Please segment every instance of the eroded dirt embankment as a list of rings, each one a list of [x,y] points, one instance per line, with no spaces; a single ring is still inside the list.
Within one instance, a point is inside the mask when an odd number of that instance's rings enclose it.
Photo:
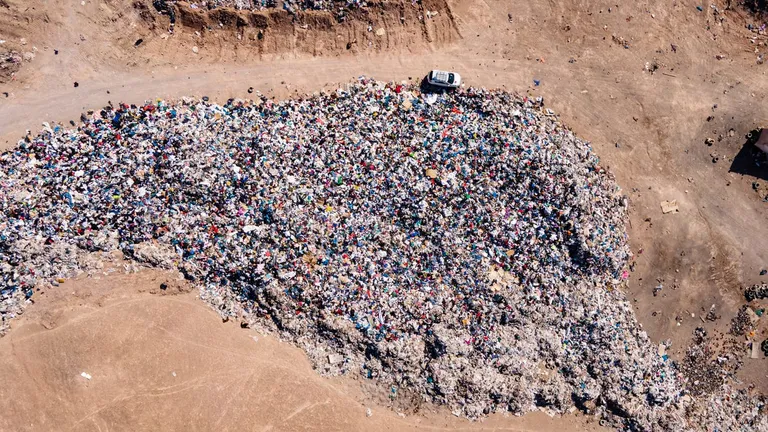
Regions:
[[[342,20],[328,11],[303,11],[293,14],[281,9],[257,11],[223,8],[211,10],[196,8],[183,1],[171,5],[175,21],[172,33],[170,15],[156,10],[150,0],[107,0],[74,5],[60,0],[30,6],[21,0],[0,0],[0,53],[0,84],[16,81],[31,81],[33,75],[48,68],[71,70],[66,62],[73,62],[78,67],[98,66],[116,61],[130,67],[176,64],[257,61],[281,57],[357,55],[363,53],[415,53],[424,52],[460,40],[460,34],[447,0],[431,0],[416,4],[406,1],[373,2],[364,8],[354,9]],[[43,51],[61,51],[61,57],[37,56]]]
[[[233,49],[254,51],[259,54],[304,53],[314,55],[338,55],[346,52],[357,53],[364,51],[419,50],[431,44],[449,43],[460,37],[452,14],[445,0],[434,0],[415,5],[410,2],[382,2],[352,11],[342,23],[331,13],[323,11],[307,11],[291,14],[283,10],[249,11],[224,8],[211,10],[194,9],[184,2],[175,5],[177,21],[176,30],[187,36],[190,32],[200,48],[211,47],[217,55]],[[151,24],[164,26],[170,24],[165,16],[157,18],[153,15]]]

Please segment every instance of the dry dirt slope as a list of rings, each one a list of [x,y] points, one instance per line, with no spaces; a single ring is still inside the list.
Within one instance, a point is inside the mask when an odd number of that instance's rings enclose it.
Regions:
[[[13,333],[0,340],[0,405],[0,430],[5,431],[294,431],[365,430],[369,431],[462,430],[530,431],[593,430],[597,425],[581,418],[551,419],[542,413],[522,418],[497,416],[475,425],[441,412],[403,418],[389,409],[364,398],[357,382],[324,379],[314,372],[302,351],[238,326],[235,322],[222,323],[216,314],[192,294],[166,296],[156,287],[168,277],[159,273],[147,272],[137,275],[69,282],[30,309]],[[81,376],[82,371],[92,376],[89,380]]]
[[[630,234],[637,261],[627,294],[636,300],[637,316],[655,340],[673,339],[672,357],[679,358],[696,325],[725,332],[729,320],[743,301],[742,286],[766,279],[758,273],[768,266],[766,202],[767,172],[753,169],[744,175],[728,171],[742,152],[745,134],[756,124],[768,120],[766,65],[757,65],[756,57],[767,50],[765,37],[745,29],[746,24],[761,24],[737,11],[726,11],[723,2],[714,2],[721,12],[693,1],[640,1],[624,5],[606,1],[450,1],[452,23],[456,35],[441,41],[419,39],[402,49],[397,43],[346,49],[347,38],[332,37],[344,41],[343,49],[311,51],[296,49],[259,55],[240,47],[237,33],[223,28],[197,36],[191,28],[164,39],[160,17],[154,29],[142,25],[143,19],[130,2],[114,0],[72,6],[70,2],[25,2],[36,17],[21,29],[29,33],[27,46],[38,46],[38,56],[20,71],[16,81],[0,84],[0,92],[9,92],[9,98],[0,97],[0,135],[9,140],[45,120],[75,120],[83,109],[102,106],[107,100],[137,102],[147,98],[206,94],[219,99],[246,95],[248,87],[281,96],[328,87],[361,74],[397,80],[420,76],[432,66],[459,69],[470,85],[498,86],[542,96],[578,134],[590,140],[631,197],[632,225]],[[743,378],[766,391],[765,360],[745,359]],[[680,213],[661,215],[660,201],[677,199]],[[722,319],[702,324],[700,316],[714,303]],[[651,292],[659,283],[665,287],[654,297]],[[135,49],[133,45],[140,36],[145,42]],[[715,139],[712,146],[705,145],[705,138]],[[18,7],[20,0],[5,0]],[[333,26],[332,33],[346,30]]]

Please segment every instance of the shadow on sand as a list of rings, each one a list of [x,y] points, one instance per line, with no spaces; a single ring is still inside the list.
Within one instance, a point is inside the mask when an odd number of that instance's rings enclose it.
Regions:
[[[759,130],[753,130],[747,135],[745,144],[742,147],[739,152],[734,158],[729,171],[735,173],[752,177],[763,180],[768,181],[768,158],[766,154],[755,146],[754,144],[759,136]]]
[[[429,83],[426,76],[422,80],[420,86],[420,92],[427,94],[434,93],[439,94],[454,91],[454,89],[447,88],[433,85]]]

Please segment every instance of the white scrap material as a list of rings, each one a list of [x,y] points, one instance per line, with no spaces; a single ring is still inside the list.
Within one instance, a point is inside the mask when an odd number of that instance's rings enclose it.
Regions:
[[[89,374],[85,372],[83,372],[82,371],[81,376],[84,378],[88,380],[91,380],[92,376]]]
[[[672,212],[677,213],[679,212],[679,208],[677,203],[675,199],[670,201],[663,201],[661,202],[661,206],[663,214],[674,213]]]

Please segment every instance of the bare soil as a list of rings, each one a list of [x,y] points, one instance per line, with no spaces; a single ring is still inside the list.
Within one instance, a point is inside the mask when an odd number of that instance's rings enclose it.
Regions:
[[[476,431],[589,431],[601,429],[594,421],[583,417],[551,418],[542,412],[523,417],[495,416],[473,424],[443,411],[429,411],[406,417],[364,396],[360,383],[349,379],[326,379],[314,372],[302,350],[229,322],[223,323],[216,313],[198,299],[193,290],[166,273],[147,271],[138,274],[103,276],[99,279],[72,280],[45,295],[21,317],[16,328],[0,341],[0,412],[0,431],[294,431],[365,430],[376,431],[453,430]],[[161,282],[171,287],[159,290]]]
[[[672,340],[671,357],[682,360],[695,328],[704,327],[711,334],[726,333],[744,300],[743,287],[768,279],[759,273],[768,266],[768,201],[768,170],[753,165],[745,137],[757,126],[768,124],[768,65],[757,63],[757,56],[768,51],[767,38],[745,27],[763,23],[740,9],[726,9],[724,0],[712,2],[718,9],[692,1],[642,0],[625,4],[600,0],[562,2],[481,0],[425,1],[423,6],[391,5],[341,24],[322,12],[302,15],[294,22],[282,13],[262,13],[185,11],[173,34],[167,34],[168,18],[157,14],[146,1],[109,0],[78,2],[59,0],[1,0],[0,7],[0,48],[36,53],[10,79],[0,79],[0,145],[9,148],[28,130],[35,132],[43,121],[76,121],[81,112],[115,102],[139,103],[147,99],[206,95],[217,101],[247,96],[249,86],[269,96],[282,97],[335,88],[362,74],[385,80],[420,80],[429,68],[459,70],[468,85],[497,87],[541,97],[579,135],[589,140],[631,199],[630,240],[636,257],[628,288],[638,318],[654,341]],[[203,359],[190,347],[225,338],[231,350],[260,350],[245,331],[218,323],[192,296],[169,299],[149,296],[135,303],[138,316],[119,316],[122,305],[106,312],[88,297],[71,314],[101,318],[90,327],[71,326],[70,339],[53,337],[39,343],[15,343],[17,372],[0,382],[14,382],[14,395],[30,393],[37,402],[25,413],[22,404],[14,407],[19,422],[2,427],[18,431],[29,419],[33,430],[45,430],[34,412],[49,410],[48,422],[77,420],[95,411],[99,428],[128,428],[141,414],[149,431],[170,411],[182,421],[215,422],[223,409],[213,410],[229,394],[208,375],[231,354]],[[266,424],[265,410],[277,410],[274,418],[299,423],[269,423],[279,430],[319,425],[343,429],[369,428],[367,421],[382,421],[381,428],[447,422],[445,427],[467,427],[442,415],[401,419],[389,410],[379,409],[367,420],[361,405],[348,399],[361,385],[324,380],[311,375],[307,361],[290,347],[270,342],[259,364],[275,374],[291,364],[288,375],[304,377],[287,388],[263,386],[270,398],[234,397],[228,404],[251,401],[224,417],[220,426],[238,429],[229,417],[252,415],[251,423]],[[122,359],[154,358],[160,348],[187,368],[197,368],[195,395],[183,400],[142,396],[129,401],[109,417],[102,408],[110,395],[144,394],[171,385],[132,369]],[[51,352],[67,353],[76,349],[75,341],[89,337],[88,357],[109,365],[111,392],[67,400],[77,385],[96,385],[98,374],[88,384],[77,381],[80,371],[47,364]],[[154,342],[160,331],[148,331],[139,344],[120,346],[114,337],[152,329],[151,321],[170,326],[192,342],[177,345]],[[768,389],[765,358],[751,359],[745,344],[739,378],[765,393]],[[23,337],[24,327],[33,326],[40,299],[0,345]],[[679,213],[661,214],[661,201],[677,200]],[[57,382],[36,378],[44,369],[61,378]],[[250,360],[224,370],[253,371]],[[720,318],[710,322],[704,318],[713,303]],[[318,404],[291,417],[290,412],[305,403]],[[437,11],[435,18],[419,21],[425,10]],[[180,302],[195,313],[171,311]],[[768,338],[763,322],[758,339]],[[232,386],[243,384],[231,375]],[[167,424],[171,430],[186,423]],[[26,387],[37,380],[34,392]]]

